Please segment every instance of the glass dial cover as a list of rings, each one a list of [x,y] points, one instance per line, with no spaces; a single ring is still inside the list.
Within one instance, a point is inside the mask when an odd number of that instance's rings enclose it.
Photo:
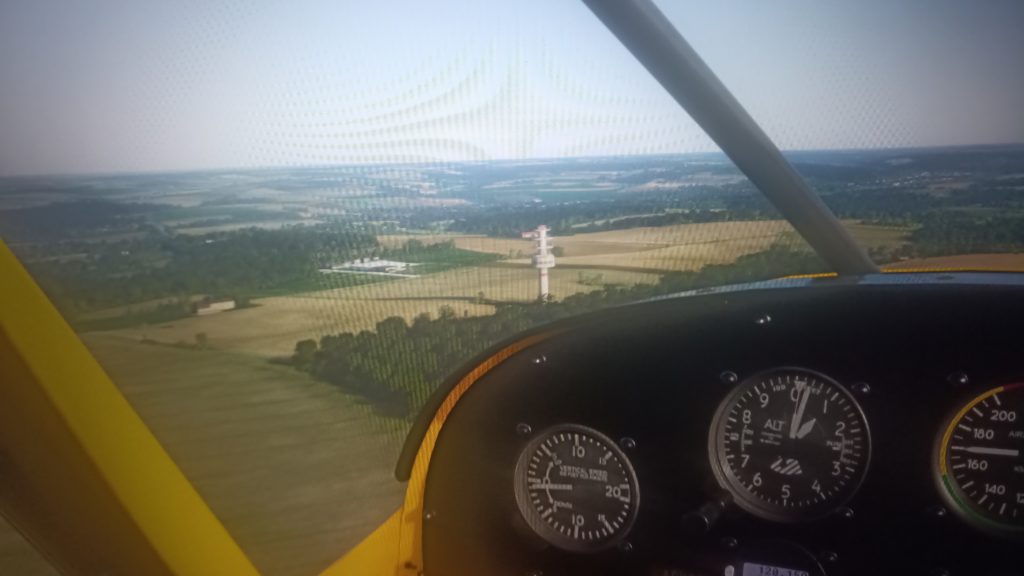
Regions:
[[[1024,535],[1024,382],[991,389],[975,397],[959,408],[940,433],[937,443],[937,476],[940,489],[956,513],[973,525],[985,530],[1011,534]]]
[[[548,429],[536,435],[522,450],[515,471],[515,496],[518,507],[527,525],[547,543],[565,550],[583,552],[600,550],[618,542],[627,534],[635,519],[639,503],[639,489],[635,472],[626,455],[611,439],[594,429],[574,424],[563,424]]]
[[[766,519],[785,522],[812,520],[831,513],[853,496],[867,471],[871,449],[868,424],[860,405],[843,386],[825,375],[802,368],[779,368],[757,374],[740,383],[722,402],[712,424],[708,445],[712,468],[720,484],[732,494],[735,503],[746,511]]]

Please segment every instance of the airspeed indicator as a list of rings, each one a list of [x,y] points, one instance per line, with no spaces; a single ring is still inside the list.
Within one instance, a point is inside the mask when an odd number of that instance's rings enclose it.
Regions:
[[[991,389],[967,402],[951,419],[939,437],[937,454],[938,474],[940,488],[957,513],[972,524],[986,530],[1007,533],[1024,534],[1024,384],[1015,384]]]

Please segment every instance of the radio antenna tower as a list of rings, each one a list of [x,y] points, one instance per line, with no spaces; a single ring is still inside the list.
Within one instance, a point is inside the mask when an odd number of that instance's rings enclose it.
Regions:
[[[555,267],[555,260],[554,255],[550,253],[550,246],[548,232],[551,230],[545,225],[540,225],[537,229],[527,232],[522,233],[522,237],[535,240],[536,244],[536,251],[532,258],[532,265],[539,270],[539,290],[538,299],[543,302],[548,301],[550,297],[549,288],[549,269]]]

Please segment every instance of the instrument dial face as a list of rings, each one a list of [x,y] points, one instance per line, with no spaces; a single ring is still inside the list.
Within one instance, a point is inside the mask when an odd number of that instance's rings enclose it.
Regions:
[[[625,455],[612,440],[595,430],[580,425],[564,424],[545,430],[529,442],[520,455],[515,472],[515,497],[522,516],[533,531],[545,541],[564,550],[583,552],[602,549],[622,539],[632,526],[639,505],[639,493],[635,471]]]
[[[821,374],[801,368],[781,368],[755,375],[736,387],[720,406],[713,422],[709,443],[712,467],[721,485],[732,493],[736,504],[751,513],[770,520],[791,522],[816,519],[833,511],[855,494],[866,472],[870,457],[870,438],[868,425],[862,410],[851,394],[837,382]]]
[[[994,388],[972,399],[955,414],[939,437],[937,458],[940,488],[958,514],[979,528],[1001,532],[1024,534],[1024,383]]]

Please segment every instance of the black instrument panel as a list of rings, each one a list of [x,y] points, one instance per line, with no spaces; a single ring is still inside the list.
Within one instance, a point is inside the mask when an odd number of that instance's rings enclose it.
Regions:
[[[983,530],[965,520],[938,480],[936,443],[957,410],[986,390],[1024,380],[1024,285],[1010,275],[947,275],[927,278],[870,277],[849,281],[800,281],[750,289],[686,295],[609,310],[547,327],[552,335],[502,363],[476,383],[455,406],[439,436],[427,475],[423,545],[425,574],[565,574],[707,575],[759,573],[851,575],[874,574],[1024,575],[1024,542],[1013,535]],[[779,456],[765,454],[762,479],[778,473],[806,483],[771,484],[773,498],[788,492],[813,496],[812,469],[828,470],[828,454],[817,469],[806,455],[853,444],[844,434],[857,420],[826,419],[821,404],[839,390],[847,390],[870,431],[861,482],[832,506],[816,507],[812,515],[777,518],[737,504],[735,491],[715,471],[713,424],[717,410],[750,378],[776,370],[792,369],[822,376],[814,391],[781,389],[766,405],[792,394],[793,408],[770,411],[756,425],[780,428]],[[597,515],[574,514],[566,507],[588,505],[579,498],[555,504],[571,483],[516,474],[517,465],[542,432],[567,425],[592,429],[615,444],[635,473],[639,502],[627,533],[608,539],[608,546],[553,546],[527,519],[516,498],[518,477],[544,494],[536,508],[541,515],[552,508],[563,517],[556,527],[596,521]],[[600,476],[610,499],[619,476],[602,476],[601,465],[574,467],[568,447],[546,464],[566,465],[577,483]],[[818,452],[800,444],[820,437]]]

